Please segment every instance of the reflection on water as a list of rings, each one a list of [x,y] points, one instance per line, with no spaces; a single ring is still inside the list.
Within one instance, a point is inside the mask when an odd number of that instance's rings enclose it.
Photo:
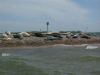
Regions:
[[[86,49],[86,45],[84,46],[71,46],[55,45],[57,46],[52,46],[36,48],[14,48],[4,49],[0,49],[0,61],[6,61],[4,62],[6,63],[9,61],[7,60],[14,61],[22,63],[25,63],[28,67],[30,66],[31,66],[28,70],[30,69],[31,71],[34,70],[34,72],[34,73],[29,73],[28,74],[29,71],[27,71],[25,72],[29,75],[33,75],[35,73],[35,71],[38,72],[37,70],[42,71],[44,71],[40,74],[41,73],[36,73],[36,75],[43,75],[41,74],[43,73],[45,75],[100,75],[100,50],[99,46],[97,49],[96,47],[90,50]],[[16,70],[12,70],[7,64],[6,66],[4,64],[0,62],[0,64],[3,64],[1,65],[0,66],[0,67],[4,67],[2,66],[8,67],[10,71],[8,72],[11,72],[12,71],[16,73],[17,73],[17,68],[15,68],[16,66],[15,64],[15,67],[12,67]],[[8,53],[9,57],[2,57],[2,54],[5,55],[7,55],[2,53],[7,53]],[[5,67],[4,71],[1,70],[3,69],[0,69],[0,73],[2,73],[2,75],[5,75],[2,72],[4,72],[7,70]],[[32,69],[32,67],[35,67],[36,69]],[[10,66],[12,63],[10,64],[9,62]],[[23,72],[23,71],[24,70],[20,71]],[[8,74],[10,75],[12,73]],[[22,68],[21,66],[20,69]],[[27,67],[23,67],[26,68],[27,68]],[[18,74],[13,74],[16,75]],[[26,70],[28,69],[24,69]],[[88,47],[89,49],[89,46]]]

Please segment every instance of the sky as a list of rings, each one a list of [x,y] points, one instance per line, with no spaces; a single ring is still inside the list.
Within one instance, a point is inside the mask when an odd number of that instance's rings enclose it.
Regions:
[[[11,32],[22,31],[38,31],[40,30],[45,31],[46,29],[46,22],[48,21],[50,23],[49,26],[49,31],[79,31],[77,30],[83,31],[96,32],[100,32],[100,0],[0,0],[0,32],[11,31]]]

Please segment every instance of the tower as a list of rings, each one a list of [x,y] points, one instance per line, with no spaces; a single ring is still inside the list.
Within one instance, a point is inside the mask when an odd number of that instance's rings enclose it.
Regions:
[[[49,22],[46,22],[47,28],[47,34],[49,31]]]

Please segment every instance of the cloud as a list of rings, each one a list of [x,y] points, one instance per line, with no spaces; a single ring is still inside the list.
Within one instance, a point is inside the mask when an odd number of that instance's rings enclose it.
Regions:
[[[39,28],[40,24],[44,25],[43,24],[47,21],[50,21],[52,25],[51,26],[52,30],[56,30],[65,29],[65,30],[70,29],[82,29],[83,26],[84,28],[84,24],[85,26],[88,19],[88,17],[89,11],[81,7],[76,3],[71,0],[3,0],[3,1],[1,0],[0,3],[0,15],[9,15],[11,16],[6,16],[4,17],[6,18],[2,19],[3,16],[0,18],[4,21],[1,23],[0,24],[4,24],[2,23],[5,22],[6,22],[6,24],[4,23],[5,26],[9,20],[10,21],[9,25],[9,27],[11,23],[11,27],[13,23],[19,22],[18,25],[19,23],[18,27],[20,25],[24,26],[24,23],[28,24],[26,25],[30,24],[30,28],[33,24],[35,24],[34,28]],[[77,25],[80,27],[73,27],[73,25]]]

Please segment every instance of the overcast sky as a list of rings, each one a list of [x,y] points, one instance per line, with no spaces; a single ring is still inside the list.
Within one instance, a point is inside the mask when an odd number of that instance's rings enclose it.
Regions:
[[[49,30],[52,31],[68,31],[77,30],[86,31],[90,31],[94,32],[95,31],[100,31],[100,0],[0,0],[0,32],[11,31],[31,31],[42,30],[46,30],[46,22],[49,21],[50,23]]]

